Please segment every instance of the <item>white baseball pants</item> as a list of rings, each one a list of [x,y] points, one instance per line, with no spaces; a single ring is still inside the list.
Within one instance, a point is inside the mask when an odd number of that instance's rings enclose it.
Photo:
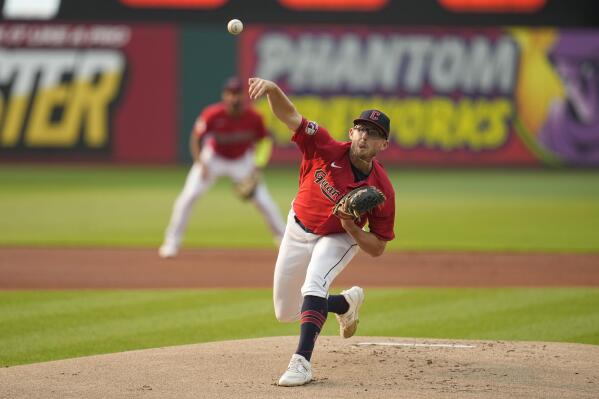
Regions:
[[[218,178],[228,176],[236,183],[247,177],[255,168],[253,151],[249,151],[243,156],[238,159],[232,160],[216,155],[211,147],[205,147],[200,156],[203,166],[208,169],[208,177],[202,177],[202,171],[196,162],[192,167],[187,176],[183,190],[175,201],[170,221],[165,233],[165,243],[178,248],[181,243],[194,203],[213,185]],[[260,182],[252,199],[254,204],[264,217],[276,241],[281,241],[285,229],[285,225],[280,215],[278,207],[272,199],[264,182]]]
[[[308,295],[327,298],[329,289],[333,281],[344,269],[358,252],[359,247],[353,238],[349,234],[344,233],[322,236],[306,232],[296,223],[294,212],[292,208],[288,216],[285,233],[279,251],[274,274],[273,298],[276,317],[279,321],[288,322],[299,320],[304,296]]]

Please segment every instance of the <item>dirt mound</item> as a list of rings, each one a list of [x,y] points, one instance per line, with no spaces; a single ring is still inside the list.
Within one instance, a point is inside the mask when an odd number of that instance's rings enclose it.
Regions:
[[[336,337],[319,337],[313,364],[315,380],[307,386],[292,388],[277,387],[276,381],[284,370],[297,341],[297,337],[276,337],[259,339],[219,342],[135,351],[34,364],[0,369],[0,398],[118,398],[290,398],[384,398],[440,398],[444,397],[493,398],[599,398],[599,346],[571,344],[528,342],[432,340],[401,338],[355,337],[346,341]]]

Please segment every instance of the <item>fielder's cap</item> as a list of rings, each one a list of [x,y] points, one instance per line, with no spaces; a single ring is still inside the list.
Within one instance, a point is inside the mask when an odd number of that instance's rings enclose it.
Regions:
[[[225,83],[222,90],[227,91],[238,92],[242,91],[243,87],[242,83],[240,79],[236,77],[230,77]]]
[[[378,110],[372,109],[363,111],[358,118],[353,121],[354,124],[357,124],[361,122],[368,122],[378,127],[384,134],[386,139],[389,137],[390,125],[390,120],[387,115]]]

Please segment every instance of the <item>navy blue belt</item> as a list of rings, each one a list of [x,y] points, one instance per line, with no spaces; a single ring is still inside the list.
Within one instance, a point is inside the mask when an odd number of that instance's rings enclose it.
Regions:
[[[314,234],[314,232],[306,227],[299,219],[298,217],[294,215],[294,218],[296,222],[305,232],[309,233]]]

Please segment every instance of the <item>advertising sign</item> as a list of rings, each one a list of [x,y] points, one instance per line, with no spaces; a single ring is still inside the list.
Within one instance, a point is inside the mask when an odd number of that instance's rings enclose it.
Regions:
[[[173,161],[176,157],[176,140],[168,137],[176,128],[177,56],[175,42],[177,38],[173,28],[157,26],[98,25],[94,24],[0,24],[0,159],[20,158],[42,154],[55,159],[104,159],[124,161]],[[157,51],[163,57],[156,57]]]
[[[286,91],[304,116],[326,127],[339,140],[345,140],[352,120],[364,109],[379,108],[391,117],[391,147],[380,155],[385,161],[400,164],[417,164],[532,165],[542,163],[599,164],[599,111],[598,76],[599,33],[541,29],[484,28],[480,29],[431,29],[421,28],[401,29],[341,27],[292,27],[284,28],[250,27],[241,39],[240,52],[241,71],[244,77],[256,76],[275,81]],[[266,101],[256,104],[269,117],[268,125],[275,134],[279,149],[274,155],[282,160],[289,156],[289,131],[272,117]]]

